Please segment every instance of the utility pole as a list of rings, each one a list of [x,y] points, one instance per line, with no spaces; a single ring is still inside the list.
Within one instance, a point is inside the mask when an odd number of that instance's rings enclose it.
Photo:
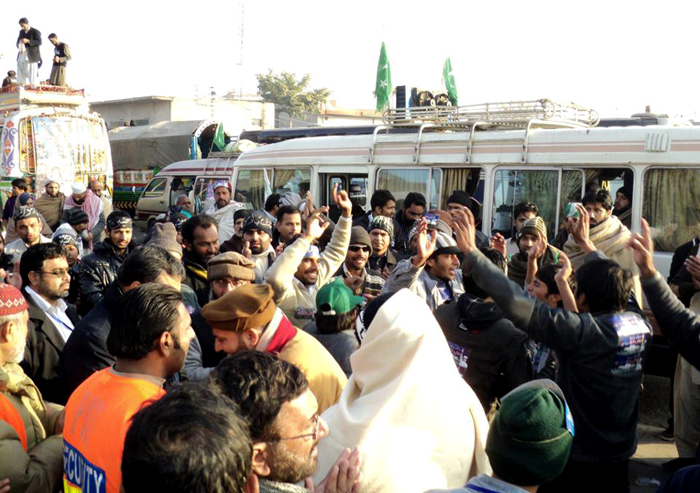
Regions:
[[[243,99],[243,71],[244,49],[244,38],[245,12],[245,8],[244,3],[242,0],[240,4],[241,12],[240,17],[241,19],[239,36],[240,34],[240,48],[238,65],[239,71],[239,99]]]

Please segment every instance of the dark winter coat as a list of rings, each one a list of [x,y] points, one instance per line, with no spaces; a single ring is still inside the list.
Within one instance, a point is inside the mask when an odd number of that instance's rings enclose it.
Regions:
[[[106,239],[95,246],[93,252],[82,259],[78,268],[80,287],[80,313],[85,315],[102,299],[107,288],[116,278],[119,268],[128,254],[136,248],[135,242],[130,243],[125,252],[121,255],[117,254],[110,240]]]
[[[25,34],[24,30],[20,30],[17,42],[18,44],[21,39],[29,39],[30,43],[25,46],[27,50],[27,58],[30,63],[37,63],[41,64],[42,60],[41,56],[40,47],[42,43],[40,31],[35,28],[31,27]]]
[[[70,393],[60,360],[66,343],[51,319],[34,301],[31,296],[25,293],[25,298],[29,306],[28,338],[25,350],[25,355],[21,365],[26,374],[31,378],[39,389],[45,401],[65,405]],[[75,326],[79,321],[79,317],[75,309],[69,306],[65,313]]]
[[[444,333],[460,373],[474,391],[487,412],[494,401],[518,386],[534,378],[532,363],[528,346],[528,336],[507,319],[501,309],[494,303],[484,301],[469,294],[462,294],[456,303],[443,304],[435,310],[434,314]]]
[[[209,301],[210,291],[210,284],[206,277],[207,267],[201,264],[191,256],[187,250],[183,250],[183,261],[186,276],[183,283],[191,288],[195,292],[199,306],[202,307],[206,305]]]

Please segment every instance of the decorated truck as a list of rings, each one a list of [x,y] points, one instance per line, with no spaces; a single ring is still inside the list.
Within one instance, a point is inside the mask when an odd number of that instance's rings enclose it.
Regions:
[[[112,188],[112,161],[105,123],[97,113],[90,113],[83,90],[73,90],[65,87],[39,86],[35,88],[14,85],[0,89],[0,141],[2,148],[0,188],[3,192],[3,203],[9,193],[11,180],[22,177],[26,179],[32,191],[39,194],[43,193],[43,185],[47,176],[56,177],[60,182],[61,191],[69,196],[73,182],[80,181],[88,184],[91,179],[100,179],[108,190]]]
[[[161,170],[171,163],[186,160],[207,158],[211,150],[219,150],[213,141],[221,122],[213,120],[168,121],[146,126],[126,126],[114,128],[108,132],[114,166],[114,206],[133,213],[146,184]]]

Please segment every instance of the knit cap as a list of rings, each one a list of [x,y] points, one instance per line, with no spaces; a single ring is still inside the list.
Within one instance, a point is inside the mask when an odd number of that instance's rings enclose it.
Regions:
[[[238,221],[238,219],[243,218],[244,220],[252,214],[252,211],[248,209],[237,209],[234,213],[234,222]]]
[[[486,451],[495,475],[507,482],[519,486],[535,486],[544,484],[558,477],[563,471],[568,459],[573,440],[574,428],[573,419],[561,389],[552,380],[540,379],[523,384],[504,396],[501,401],[501,406],[491,424],[486,445]]]
[[[158,223],[154,225],[152,236],[148,243],[150,245],[156,245],[161,247],[170,253],[174,254],[178,257],[182,257],[182,247],[177,241],[177,232],[175,226],[171,223]]]
[[[382,216],[377,216],[373,218],[373,219],[368,229],[369,233],[373,230],[378,229],[385,231],[390,237],[394,237],[394,228],[393,219]]]
[[[276,306],[273,300],[273,292],[272,287],[266,284],[247,284],[230,291],[217,300],[211,301],[203,307],[201,313],[211,327],[215,329],[239,332],[243,332],[249,329],[259,329],[267,326],[275,314]]]
[[[89,218],[87,214],[80,208],[76,207],[68,210],[66,214],[67,216],[67,223],[73,226],[80,224],[84,224],[89,222]]]
[[[212,281],[224,278],[230,278],[243,280],[254,281],[255,277],[254,269],[255,265],[253,261],[242,255],[236,252],[230,251],[215,256],[210,259],[208,263],[207,280]]]
[[[302,197],[297,193],[289,191],[284,193],[280,198],[279,205],[282,206],[289,206],[298,207],[303,201]]]
[[[367,231],[364,227],[358,226],[354,226],[351,230],[351,235],[349,245],[362,245],[370,247],[370,256],[372,253],[372,249],[371,240]]]
[[[524,222],[519,232],[520,237],[524,234],[531,234],[537,237],[539,233],[545,238],[547,238],[547,229],[544,221],[541,217],[537,216],[536,217],[528,219]]]
[[[28,310],[28,305],[22,293],[16,288],[8,284],[0,284],[0,316],[9,316],[20,313],[23,311]]]

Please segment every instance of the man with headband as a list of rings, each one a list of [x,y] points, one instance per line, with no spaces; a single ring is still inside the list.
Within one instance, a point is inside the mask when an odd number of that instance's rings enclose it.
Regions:
[[[132,241],[132,221],[128,213],[124,211],[118,210],[111,213],[107,219],[105,240],[94,247],[94,251],[83,259],[80,265],[79,272],[81,295],[80,312],[84,315],[102,299],[107,288],[115,279],[119,267],[127,256],[136,246]]]
[[[320,214],[325,212],[327,208],[320,209],[308,219],[306,232],[288,247],[284,251],[268,271],[266,280],[273,288],[275,295],[275,302],[296,327],[303,327],[314,318],[316,307],[316,294],[318,289],[328,282],[343,263],[349,246],[352,224],[352,204],[345,191],[338,191],[336,186],[333,191],[334,201],[343,212],[332,235],[330,242],[322,254],[314,244],[323,234],[329,223],[322,221]]]

